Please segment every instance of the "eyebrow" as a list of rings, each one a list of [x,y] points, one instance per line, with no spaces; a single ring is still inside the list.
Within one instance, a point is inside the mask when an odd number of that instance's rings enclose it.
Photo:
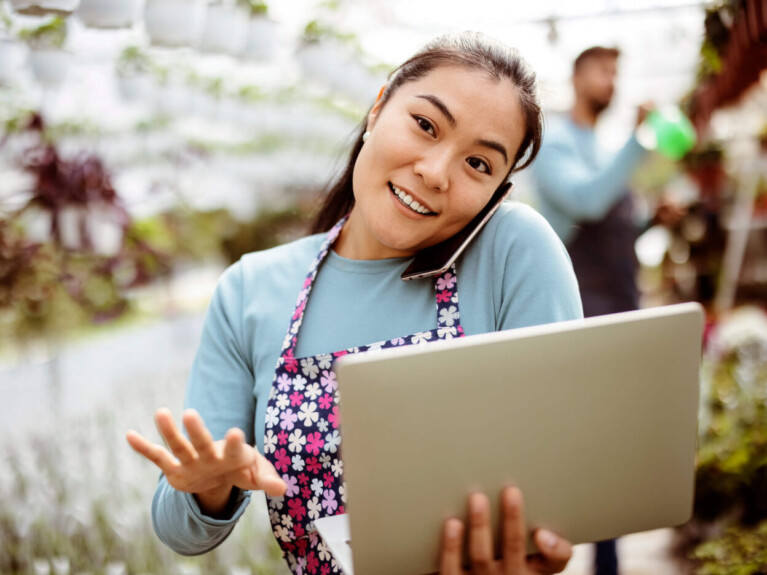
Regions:
[[[497,151],[504,156],[505,165],[509,162],[507,153],[505,147],[501,144],[494,141],[481,139],[475,142],[480,145]]]
[[[418,95],[417,97],[427,100],[435,106],[445,116],[452,127],[456,127],[457,123],[455,117],[451,113],[447,107],[438,97],[431,95],[426,94],[424,95]]]
[[[438,109],[446,118],[451,126],[454,127],[458,124],[456,120],[442,100],[433,95],[427,94],[420,94],[417,97],[428,101]],[[476,141],[477,144],[494,150],[500,153],[504,158],[505,164],[509,163],[507,151],[503,145],[495,141],[481,139]]]

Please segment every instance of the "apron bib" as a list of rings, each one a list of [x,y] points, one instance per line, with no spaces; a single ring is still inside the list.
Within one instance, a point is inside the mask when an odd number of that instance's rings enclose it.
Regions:
[[[309,295],[320,266],[345,223],[345,217],[330,230],[306,278],[298,299],[277,365],[266,411],[264,455],[275,467],[287,485],[286,495],[279,497],[267,497],[270,520],[273,532],[293,573],[297,575],[314,574],[326,575],[342,573],[315,528],[314,521],[322,517],[345,513],[346,490],[343,475],[337,382],[333,370],[335,359],[343,355],[418,344],[464,336],[458,309],[457,279],[454,266],[435,280],[437,317],[437,327],[433,330],[327,354],[301,358],[294,357],[298,335]]]

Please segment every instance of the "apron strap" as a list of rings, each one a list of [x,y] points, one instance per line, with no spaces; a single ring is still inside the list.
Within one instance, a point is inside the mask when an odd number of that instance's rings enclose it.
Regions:
[[[435,279],[434,283],[436,295],[437,321],[438,328],[442,329],[446,329],[451,332],[455,330],[458,335],[463,335],[463,330],[460,324],[460,316],[458,304],[457,277],[454,263],[449,269]]]
[[[297,335],[300,329],[308,299],[320,266],[339,234],[349,215],[340,220],[328,233],[326,238],[305,279],[297,301],[288,331],[283,342],[281,356],[285,361],[294,361],[294,353],[297,343]],[[437,323],[439,328],[458,335],[463,335],[458,306],[457,279],[455,264],[435,279]]]

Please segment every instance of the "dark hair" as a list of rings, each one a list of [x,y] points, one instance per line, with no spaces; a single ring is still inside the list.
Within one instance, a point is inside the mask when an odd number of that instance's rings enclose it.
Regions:
[[[613,47],[593,46],[580,53],[575,60],[573,66],[573,73],[576,73],[587,60],[608,57],[617,59],[620,55],[620,49]]]
[[[382,108],[402,84],[420,79],[440,66],[457,65],[484,72],[497,81],[508,77],[516,87],[526,127],[525,135],[507,176],[528,166],[536,156],[541,146],[543,126],[541,107],[538,97],[536,75],[517,50],[478,32],[466,32],[441,36],[432,41],[390,74],[388,82],[380,98]],[[321,208],[315,219],[312,229],[313,233],[327,231],[354,206],[352,179],[354,166],[363,144],[362,138],[367,122],[367,116],[360,125],[344,171],[336,181],[330,185]]]

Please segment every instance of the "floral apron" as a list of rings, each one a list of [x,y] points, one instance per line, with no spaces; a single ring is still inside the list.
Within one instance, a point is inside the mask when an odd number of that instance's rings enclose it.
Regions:
[[[337,382],[332,367],[336,358],[348,354],[418,344],[464,336],[458,309],[457,280],[454,267],[435,279],[437,318],[437,328],[430,331],[328,354],[302,358],[294,357],[298,334],[311,289],[319,268],[345,222],[345,217],[329,233],[306,278],[298,299],[277,365],[266,411],[264,454],[275,467],[287,485],[286,495],[279,497],[267,497],[272,529],[292,572],[298,575],[313,574],[341,574],[340,569],[316,531],[314,519],[345,513],[346,490],[343,475]]]

